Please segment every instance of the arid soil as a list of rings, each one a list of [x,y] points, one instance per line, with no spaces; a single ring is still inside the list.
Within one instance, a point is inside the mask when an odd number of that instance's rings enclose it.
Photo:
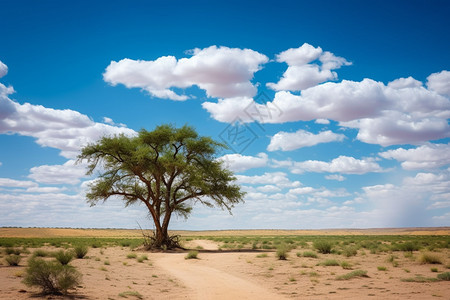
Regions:
[[[417,259],[421,252],[415,251],[412,257],[407,257],[401,252],[372,254],[367,251],[359,251],[357,255],[348,258],[338,254],[318,254],[318,258],[299,257],[295,254],[309,249],[298,249],[291,250],[287,260],[278,260],[274,251],[218,251],[219,245],[212,241],[194,239],[185,245],[191,249],[200,248],[197,259],[185,259],[186,252],[166,253],[151,253],[137,250],[133,251],[126,247],[90,248],[86,259],[76,259],[71,262],[83,275],[83,282],[67,296],[43,296],[39,294],[39,289],[27,287],[22,283],[27,257],[23,259],[18,267],[9,267],[1,258],[0,273],[0,299],[126,299],[302,299],[450,299],[450,285],[448,281],[428,282],[405,282],[401,279],[422,277],[427,278],[436,278],[436,273],[430,269],[437,268],[438,272],[446,272],[450,262],[450,250],[441,248],[437,254],[443,259],[443,264],[433,265],[419,263]],[[358,269],[366,270],[368,277],[360,277],[347,280],[336,280],[338,276]],[[328,259],[334,259],[340,262],[345,260],[351,265],[351,269],[344,269],[340,266],[324,266],[319,263]],[[149,259],[139,263],[136,258],[126,258],[129,253],[134,253],[139,257],[145,254]],[[53,251],[58,249],[51,247],[44,248]],[[395,256],[395,264],[389,261]],[[31,253],[36,249],[29,248]]]

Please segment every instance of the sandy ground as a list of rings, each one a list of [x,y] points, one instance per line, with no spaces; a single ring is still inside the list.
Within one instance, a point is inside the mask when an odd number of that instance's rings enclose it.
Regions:
[[[419,283],[415,282],[404,282],[400,280],[421,275],[425,277],[436,277],[436,273],[431,271],[431,267],[436,267],[440,273],[449,270],[445,268],[450,262],[450,250],[443,250],[438,254],[445,260],[443,265],[422,265],[417,262],[418,251],[413,258],[407,258],[400,252],[394,253],[398,265],[394,266],[387,261],[391,253],[373,254],[367,253],[348,258],[333,254],[321,255],[317,258],[296,257],[295,253],[304,249],[293,249],[285,262],[276,259],[274,252],[262,252],[246,251],[237,252],[215,251],[219,246],[213,242],[205,240],[193,240],[188,246],[192,248],[199,246],[203,248],[198,255],[199,259],[185,260],[186,253],[148,253],[140,251],[132,251],[128,248],[115,247],[89,249],[88,258],[75,260],[71,263],[83,274],[83,282],[75,291],[71,291],[69,299],[124,299],[123,295],[130,299],[138,299],[126,292],[138,292],[142,299],[308,299],[450,299],[450,285],[448,281]],[[26,262],[25,257],[17,268],[0,264],[0,299],[61,299],[65,297],[42,297],[38,294],[39,290],[27,287],[21,282]],[[340,281],[336,280],[336,276],[351,272],[338,266],[322,266],[317,264],[327,259],[345,260],[352,264],[354,269],[365,269],[369,277]],[[140,264],[136,259],[126,258],[129,253],[149,256]],[[379,266],[386,267],[385,271],[378,271]],[[267,253],[266,257],[259,257],[262,253]],[[56,248],[46,248],[52,251]]]

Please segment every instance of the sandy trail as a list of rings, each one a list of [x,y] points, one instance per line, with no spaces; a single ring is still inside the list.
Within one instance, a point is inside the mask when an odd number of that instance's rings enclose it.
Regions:
[[[203,265],[201,260],[185,260],[185,254],[164,254],[154,261],[158,266],[174,276],[186,285],[192,292],[188,295],[190,299],[246,299],[285,299],[281,295],[273,293],[265,288],[247,280],[208,266]]]

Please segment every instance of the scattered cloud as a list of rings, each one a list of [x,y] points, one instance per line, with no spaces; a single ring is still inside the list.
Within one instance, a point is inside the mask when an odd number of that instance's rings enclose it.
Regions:
[[[431,74],[427,79],[427,85],[429,89],[438,93],[438,94],[450,96],[450,71],[445,70],[441,71],[442,72]]]
[[[297,149],[304,147],[308,147],[316,145],[322,143],[326,143],[338,141],[343,141],[346,135],[333,133],[332,131],[323,131],[317,134],[314,134],[310,132],[301,129],[293,133],[284,132],[282,131],[276,134],[271,138],[270,143],[267,148],[268,151],[277,151],[275,150],[289,151]]]
[[[371,172],[383,172],[383,169],[372,159],[357,159],[353,157],[344,156],[340,156],[334,159],[330,162],[321,161],[313,160],[309,160],[301,162],[289,161],[281,161],[276,162],[276,167],[285,167],[289,168],[292,173],[297,174],[301,174],[306,172],[325,173],[357,174],[363,174]]]
[[[227,154],[217,159],[221,160],[227,168],[234,172],[242,172],[253,168],[257,168],[266,166],[268,162],[268,155],[265,153],[260,153],[255,156],[245,156],[241,154]]]
[[[83,163],[76,164],[74,160],[70,160],[62,165],[45,165],[34,167],[30,169],[30,174],[28,177],[40,183],[53,184],[72,184],[72,185],[80,183],[80,179],[86,177],[86,165],[82,164]]]
[[[15,188],[28,188],[37,187],[38,185],[37,183],[30,181],[16,180],[8,178],[0,178],[0,187]]]
[[[4,77],[8,72],[8,68],[7,65],[5,65],[1,60],[0,62],[0,78]]]
[[[326,175],[325,178],[329,180],[334,180],[342,182],[343,181],[346,179],[345,177],[339,174],[332,174],[330,175]]]
[[[263,185],[271,184],[275,185],[281,188],[296,187],[302,186],[299,181],[290,181],[286,173],[282,172],[267,172],[262,175],[255,175],[251,176],[245,175],[236,175],[238,183],[243,184],[260,184],[258,185],[265,184]]]
[[[104,80],[113,85],[122,84],[129,88],[140,88],[159,98],[175,100],[187,100],[189,96],[177,94],[170,88],[187,88],[195,85],[206,91],[207,97],[253,97],[256,93],[256,88],[251,82],[253,75],[269,60],[266,56],[250,49],[245,49],[212,46],[202,49],[194,49],[188,52],[192,57],[177,60],[174,56],[166,56],[160,57],[153,61],[133,60],[126,58],[118,62],[112,61],[103,74]]]
[[[378,155],[386,159],[394,159],[402,162],[401,165],[404,169],[408,170],[429,169],[438,168],[450,164],[450,144],[435,144],[430,143],[423,145],[416,148],[408,149],[400,148],[383,152]]]
[[[329,80],[333,80],[337,79],[337,74],[331,70],[340,68],[342,66],[351,64],[348,61],[341,57],[336,56],[330,52],[325,52],[319,47],[314,47],[310,44],[304,43],[300,48],[292,48],[282,52],[276,56],[276,61],[281,63],[284,62],[288,64],[288,68],[287,69],[278,83],[267,83],[267,86],[272,89],[278,91],[284,90],[297,91],[303,90]],[[317,60],[321,62],[321,66],[317,63],[311,63]]]

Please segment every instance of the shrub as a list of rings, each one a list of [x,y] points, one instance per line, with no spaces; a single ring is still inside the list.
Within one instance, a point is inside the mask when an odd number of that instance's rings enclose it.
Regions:
[[[33,254],[34,257],[45,257],[50,256],[50,252],[42,249],[38,249],[34,251]]]
[[[192,250],[193,251],[189,251],[187,255],[186,254],[185,259],[197,259],[198,257],[198,251]]]
[[[400,244],[399,246],[400,250],[405,251],[411,252],[419,250],[419,246],[418,245],[411,242],[406,242],[408,243]]]
[[[12,254],[16,255],[20,255],[21,254],[21,250],[20,249],[10,248],[9,247],[5,249],[5,253],[8,255],[12,255]]]
[[[334,259],[328,259],[320,263],[321,265],[326,266],[339,266],[339,262]]]
[[[258,258],[264,258],[268,256],[267,253],[263,253],[256,256]]]
[[[277,247],[276,256],[277,256],[279,260],[286,260],[288,255],[289,249],[287,245],[285,244],[281,244]]]
[[[343,249],[342,254],[347,257],[356,256],[357,254],[357,249],[354,247],[347,247]]]
[[[317,253],[312,251],[307,251],[303,252],[302,256],[304,257],[317,258],[318,258]]]
[[[26,275],[23,281],[27,286],[36,286],[41,288],[44,294],[66,294],[68,290],[76,287],[81,281],[81,275],[74,267],[67,265],[62,265],[56,261],[46,261],[40,258],[33,258],[28,261],[28,266],[26,270]]]
[[[145,260],[149,260],[148,259],[147,255],[141,255],[141,256],[137,258],[137,260],[140,264],[141,263]]]
[[[342,261],[340,264],[340,266],[344,269],[351,269],[352,265],[348,262],[346,261]]]
[[[367,275],[367,271],[363,270],[356,270],[349,273],[342,275],[336,277],[337,280],[348,280],[357,277],[368,277]]]
[[[79,259],[81,259],[85,257],[88,252],[88,247],[84,245],[79,245],[74,248],[75,256]]]
[[[137,258],[137,254],[135,253],[129,253],[127,256],[128,259],[133,259]]]
[[[423,264],[442,264],[442,262],[441,257],[436,254],[428,252],[422,254],[419,259],[419,262]]]
[[[5,257],[6,262],[11,266],[18,266],[21,260],[21,256],[19,255],[13,254]]]
[[[73,253],[69,251],[65,251],[61,250],[53,254],[53,255],[56,259],[57,260],[63,265],[67,265],[73,258]]]
[[[327,241],[317,241],[313,243],[314,248],[318,251],[323,254],[327,254],[331,253],[332,249],[332,243]]]
[[[376,268],[380,271],[387,271],[387,267],[383,266],[379,266]]]
[[[445,273],[438,274],[437,277],[439,280],[443,280],[450,281],[450,272],[443,272]]]

